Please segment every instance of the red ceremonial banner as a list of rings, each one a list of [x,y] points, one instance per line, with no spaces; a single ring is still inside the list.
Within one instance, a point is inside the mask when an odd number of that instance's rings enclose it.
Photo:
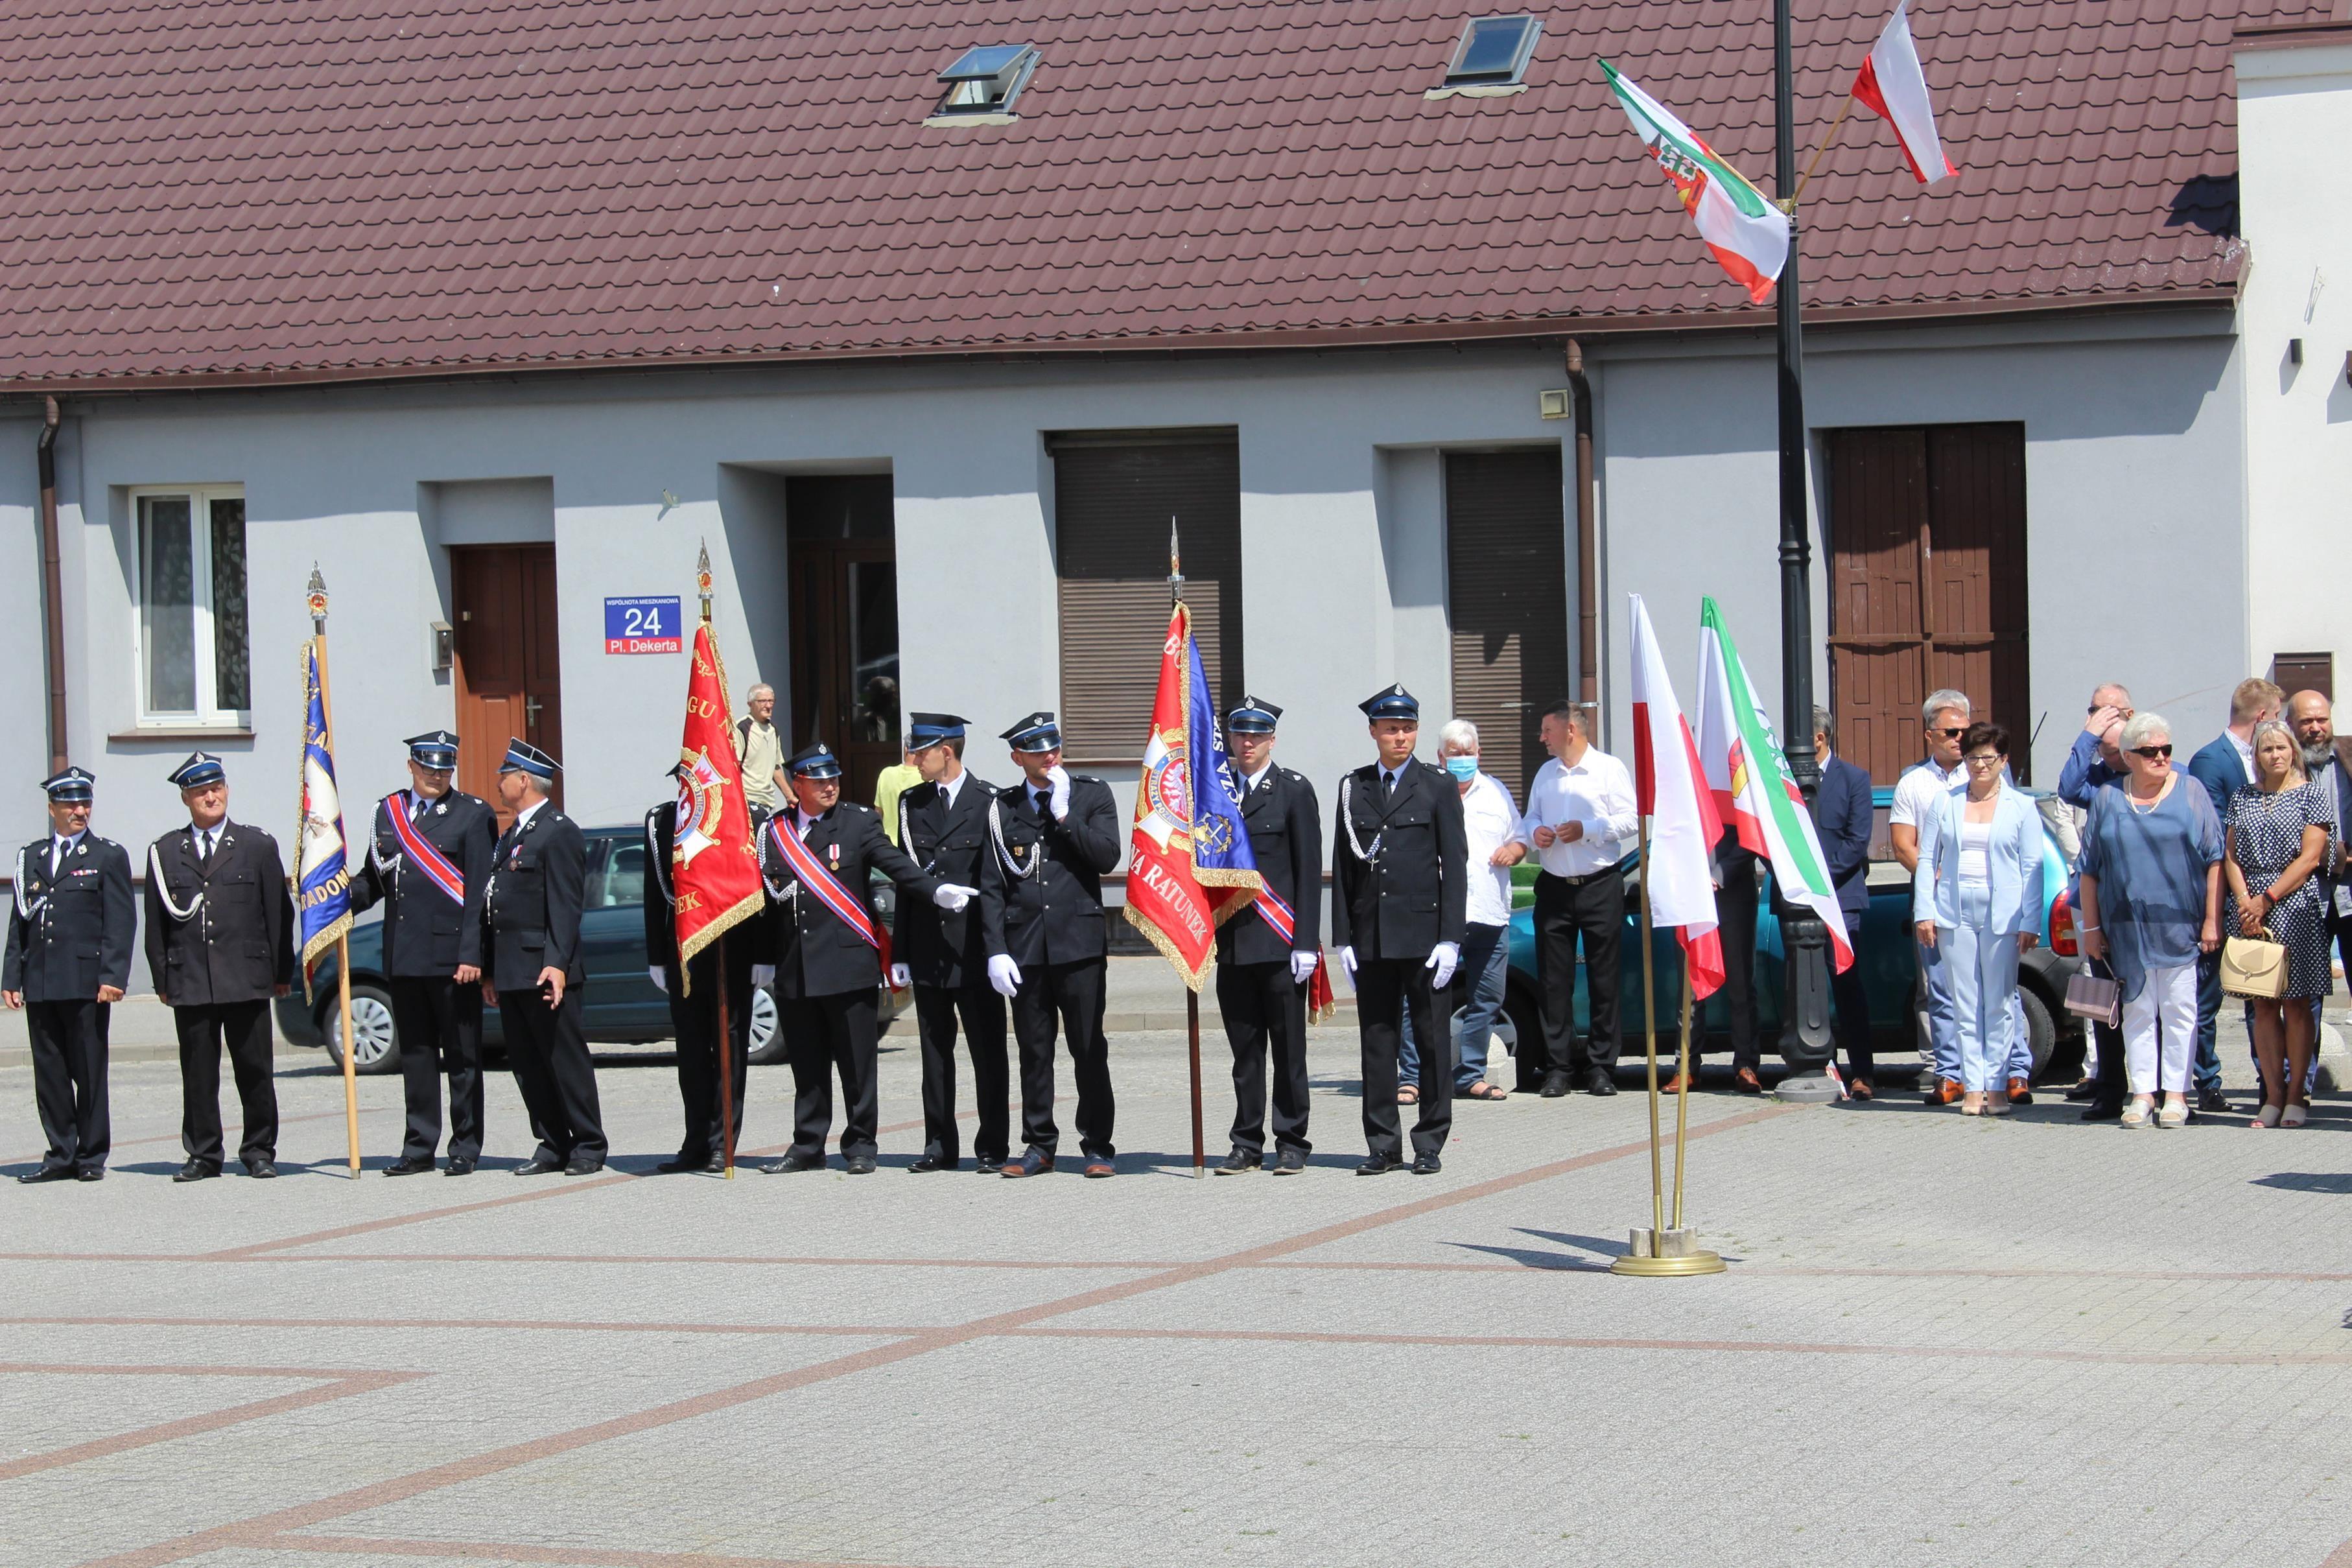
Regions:
[[[706,622],[696,632],[680,756],[684,770],[680,779],[671,874],[681,970],[703,948],[733,926],[761,913],[765,895],[733,736],[725,671],[710,627]]]
[[[1180,603],[1174,610],[1165,642],[1146,752],[1145,779],[1138,787],[1128,879],[1126,916],[1177,968],[1192,989],[1198,991],[1213,962],[1219,915],[1216,904],[1196,876],[1192,852],[1188,697],[1190,631],[1187,610]]]

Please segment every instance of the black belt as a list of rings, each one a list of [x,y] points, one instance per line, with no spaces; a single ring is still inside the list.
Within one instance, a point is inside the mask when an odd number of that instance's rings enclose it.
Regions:
[[[1579,887],[1605,879],[1618,877],[1622,874],[1618,867],[1612,865],[1598,872],[1574,876],[1564,876],[1539,871],[1538,883],[1547,881],[1572,887]]]

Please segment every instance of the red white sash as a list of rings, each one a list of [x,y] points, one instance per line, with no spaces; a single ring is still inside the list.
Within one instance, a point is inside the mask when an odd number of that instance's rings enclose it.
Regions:
[[[1287,944],[1295,944],[1296,920],[1295,910],[1269,886],[1262,885],[1257,894],[1256,909],[1268,925]]]
[[[385,800],[384,808],[407,860],[453,902],[462,906],[466,901],[462,873],[417,830],[409,811],[414,800],[414,791],[399,791]]]
[[[780,813],[769,821],[769,831],[801,884],[814,894],[862,939],[887,956],[883,940],[864,901],[852,896],[840,881],[828,871],[799,836],[785,824],[785,813]]]

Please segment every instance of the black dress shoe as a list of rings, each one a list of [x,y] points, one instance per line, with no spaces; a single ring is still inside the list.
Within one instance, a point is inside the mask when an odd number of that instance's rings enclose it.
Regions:
[[[2195,1103],[2195,1111],[2222,1114],[2234,1113],[2234,1107],[2224,1093],[2219,1088],[2207,1088],[2198,1092]]]
[[[452,1155],[448,1160],[443,1173],[445,1176],[457,1177],[473,1174],[477,1167],[477,1161],[474,1157]]]
[[[244,1162],[246,1170],[249,1176],[256,1179],[273,1179],[279,1174],[272,1158],[261,1157]]]
[[[1215,1175],[1223,1176],[1243,1174],[1263,1168],[1263,1155],[1234,1147],[1223,1161],[1213,1168]]]
[[[74,1168],[67,1166],[45,1166],[35,1171],[21,1175],[16,1177],[20,1184],[32,1185],[72,1179],[77,1176]]]
[[[1540,1096],[1546,1098],[1565,1097],[1570,1091],[1570,1081],[1568,1072],[1563,1070],[1556,1070],[1546,1075],[1539,1091]]]
[[[603,1170],[604,1162],[600,1159],[575,1157],[563,1166],[562,1174],[568,1176],[582,1176],[596,1175]]]
[[[541,1159],[535,1156],[514,1169],[512,1174],[518,1176],[528,1176],[559,1173],[565,1168],[563,1165],[555,1161]]]
[[[2122,1102],[2095,1101],[2081,1113],[2080,1120],[2086,1122],[2120,1121],[2123,1112]]]
[[[671,1174],[699,1173],[707,1168],[707,1161],[701,1157],[690,1157],[681,1155],[660,1163],[655,1168],[656,1174]]]
[[[1440,1156],[1433,1153],[1425,1153],[1417,1156],[1411,1167],[1412,1174],[1421,1175],[1437,1174],[1443,1169]]]
[[[86,1166],[76,1169],[75,1176],[77,1180],[84,1182],[98,1182],[104,1178],[105,1172],[103,1166]]]
[[[172,1178],[176,1183],[185,1183],[217,1177],[220,1174],[220,1167],[191,1157]]]
[[[985,1157],[975,1155],[974,1172],[982,1176],[1002,1175],[1003,1166],[1007,1162],[1008,1156]]]
[[[1293,1148],[1280,1151],[1276,1164],[1272,1168],[1271,1174],[1277,1176],[1289,1176],[1303,1173],[1307,1165],[1307,1155],[1305,1151]]]
[[[947,1159],[937,1154],[927,1151],[909,1165],[908,1171],[915,1173],[929,1173],[953,1170],[959,1161]]]
[[[822,1153],[813,1154],[792,1153],[762,1168],[765,1174],[797,1174],[813,1170],[820,1170],[824,1167],[825,1158]]]
[[[435,1167],[431,1156],[404,1155],[401,1159],[384,1168],[383,1174],[388,1176],[404,1176],[430,1173]]]
[[[854,1175],[874,1174],[877,1166],[873,1155],[861,1154],[848,1156],[845,1162],[845,1174]]]
[[[1386,1174],[1403,1167],[1403,1161],[1394,1157],[1376,1155],[1369,1157],[1356,1167],[1354,1174],[1360,1176],[1374,1176]]]
[[[2087,1102],[2095,1098],[2100,1091],[2096,1078],[2084,1078],[2065,1092],[2064,1097],[2066,1101],[2075,1103]]]
[[[1585,1088],[1588,1093],[1598,1096],[1612,1096],[1619,1092],[1612,1074],[1609,1070],[1595,1068],[1588,1074]]]

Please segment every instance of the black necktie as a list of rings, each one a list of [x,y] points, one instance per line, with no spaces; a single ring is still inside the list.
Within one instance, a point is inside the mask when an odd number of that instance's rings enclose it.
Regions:
[[[1034,810],[1041,819],[1048,814],[1049,791],[1041,789],[1033,792]]]
[[[1386,771],[1383,776],[1384,779],[1384,793],[1392,794],[1397,783],[1397,774],[1393,771]]]
[[[213,847],[211,830],[199,831],[197,836],[199,865],[209,866]]]

